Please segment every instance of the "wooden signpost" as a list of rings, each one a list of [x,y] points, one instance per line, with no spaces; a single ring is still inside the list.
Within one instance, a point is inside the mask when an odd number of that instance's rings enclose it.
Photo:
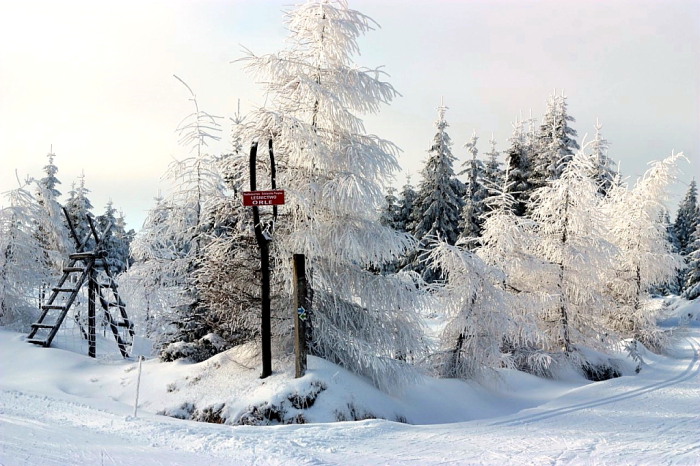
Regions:
[[[284,191],[276,187],[275,157],[272,147],[272,138],[268,144],[270,156],[270,183],[273,189],[262,191],[257,190],[257,175],[256,171],[258,151],[258,143],[254,142],[250,148],[250,191],[243,192],[243,206],[253,208],[253,220],[255,231],[255,238],[260,249],[261,289],[261,310],[260,329],[262,361],[262,372],[259,377],[263,379],[272,374],[272,338],[270,324],[270,244],[272,240],[272,234],[277,218],[277,205],[284,205]],[[302,377],[306,369],[306,333],[307,321],[311,308],[311,301],[309,297],[304,256],[300,254],[294,254],[294,272],[295,304],[294,317],[296,365],[295,377]],[[260,219],[260,212],[259,207],[272,206],[272,221],[263,224]]]
[[[272,138],[268,143],[270,161],[271,191],[257,191],[257,158],[258,142],[254,142],[251,146],[249,165],[250,175],[250,191],[244,194],[244,205],[250,205],[253,210],[253,218],[255,237],[260,250],[261,262],[261,348],[262,366],[261,379],[272,375],[271,334],[270,263],[269,244],[272,240],[272,236],[277,215],[277,203],[284,203],[284,192],[276,189],[276,171]],[[263,225],[260,218],[259,206],[272,205],[273,215],[272,220]]]
[[[243,205],[253,209],[253,216],[255,236],[260,249],[261,261],[261,338],[262,368],[261,378],[265,378],[272,374],[271,359],[271,335],[270,268],[269,247],[277,216],[277,206],[285,203],[285,190],[276,189],[276,173],[272,139],[269,143],[271,190],[257,190],[256,172],[258,143],[254,142],[251,146],[250,157],[250,191],[243,192]],[[311,301],[307,283],[304,255],[295,254],[293,258],[294,265],[295,305],[294,315],[295,329],[296,377],[302,377],[306,369],[307,352],[306,343],[307,322],[311,309]],[[272,206],[272,221],[263,224],[260,218],[259,206]]]

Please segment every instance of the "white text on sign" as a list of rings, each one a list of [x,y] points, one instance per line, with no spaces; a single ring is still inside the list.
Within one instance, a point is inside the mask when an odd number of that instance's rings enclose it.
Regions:
[[[269,190],[265,191],[255,191],[243,192],[243,206],[260,206],[283,205],[285,202],[285,194],[284,190]]]

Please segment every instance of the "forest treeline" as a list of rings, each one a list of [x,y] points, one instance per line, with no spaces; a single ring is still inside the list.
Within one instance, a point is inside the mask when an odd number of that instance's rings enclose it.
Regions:
[[[653,294],[676,293],[693,299],[700,295],[700,230],[696,184],[693,180],[672,222],[667,206],[668,189],[685,157],[677,153],[651,165],[645,176],[630,181],[616,170],[600,125],[596,122],[593,140],[578,142],[564,94],[551,94],[541,119],[517,120],[502,152],[492,138],[482,157],[476,133],[465,144],[466,159],[459,165],[448,130],[447,107],[439,106],[435,132],[419,181],[396,190],[390,186],[400,168],[394,143],[366,133],[359,115],[377,112],[397,95],[380,70],[356,67],[357,38],[373,28],[374,22],[342,1],[307,2],[286,14],[290,35],[287,47],[272,55],[247,54],[241,61],[253,76],[264,77],[268,105],[233,118],[230,153],[209,154],[206,143],[222,137],[221,120],[200,109],[195,94],[185,83],[194,110],[176,129],[188,156],[168,167],[169,190],[157,197],[140,232],[127,231],[111,202],[96,220],[101,228],[113,223],[105,245],[138,333],[154,340],[163,360],[183,358],[200,361],[229,348],[260,338],[260,263],[250,210],[242,206],[242,192],[249,188],[249,146],[274,140],[277,186],[286,191],[286,202],[275,219],[266,211],[261,219],[271,240],[274,344],[279,355],[292,351],[292,254],[306,254],[312,295],[310,351],[371,380],[386,391],[424,370],[442,377],[476,378],[495,368],[510,367],[552,377],[563,367],[575,367],[594,380],[620,373],[612,353],[623,341],[632,357],[637,357],[638,344],[660,351],[668,336],[655,325],[659,311],[648,298]],[[7,205],[0,213],[0,323],[25,331],[36,317],[46,289],[57,279],[72,247],[61,211],[55,155],[50,153],[44,176],[6,194]],[[85,217],[93,214],[83,176],[63,203],[74,225],[86,229]],[[264,156],[258,157],[258,189],[269,189],[270,167]]]

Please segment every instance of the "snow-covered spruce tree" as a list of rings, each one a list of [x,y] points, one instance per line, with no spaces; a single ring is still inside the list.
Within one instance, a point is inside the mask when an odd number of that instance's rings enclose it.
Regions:
[[[422,180],[419,186],[412,216],[413,225],[412,234],[422,243],[422,247],[429,253],[429,246],[437,237],[453,246],[459,237],[459,227],[461,210],[464,204],[463,199],[464,188],[461,182],[456,178],[453,167],[455,159],[451,151],[451,140],[446,131],[448,125],[445,119],[446,107],[442,104],[438,109],[437,132],[433,139],[433,143],[428,152],[428,158],[422,171]],[[420,273],[426,282],[434,282],[442,277],[439,268],[426,267],[422,260],[427,256],[425,252],[421,254],[414,254],[411,266]]]
[[[417,196],[417,192],[411,183],[410,176],[407,180],[398,196],[398,208],[396,224],[396,230],[403,232],[410,232],[413,228],[413,223],[412,216]]]
[[[682,291],[685,287],[685,284],[687,272],[685,266],[688,260],[688,255],[691,251],[690,246],[695,228],[700,222],[700,208],[697,201],[697,187],[694,178],[691,182],[684,198],[679,205],[677,212],[676,219],[672,226],[673,233],[671,238],[676,241],[671,243],[676,248],[674,252],[678,252],[684,258],[684,266],[678,271],[676,280]]]
[[[401,191],[395,199],[393,209],[387,207],[392,200],[391,197],[387,196],[387,205],[382,213],[380,220],[384,225],[389,226],[397,231],[407,233],[411,231],[415,222],[413,220],[413,213],[415,201],[417,197],[417,193],[411,184],[409,176]],[[382,271],[389,272],[395,272],[401,270],[409,271],[413,269],[411,265],[418,251],[412,250],[408,254],[385,265]]]
[[[598,207],[597,186],[589,176],[592,159],[582,149],[569,161],[561,175],[533,193],[532,218],[537,224],[536,233],[540,237],[534,253],[549,266],[548,273],[530,275],[532,280],[536,280],[541,290],[555,298],[551,304],[543,309],[540,318],[546,337],[544,350],[554,352],[560,350],[569,356],[580,356],[577,351],[582,347],[605,348],[608,332],[605,320],[608,304],[605,292],[605,278],[601,272],[610,266],[611,247],[604,239],[603,220]]]
[[[287,296],[291,297],[292,277],[291,260],[294,253],[305,253],[313,294],[313,352],[354,372],[368,377],[378,386],[387,390],[408,376],[406,359],[421,352],[421,329],[416,308],[420,303],[413,282],[399,275],[380,275],[370,272],[406,253],[414,244],[412,237],[381,225],[378,218],[383,199],[382,189],[398,168],[395,145],[365,132],[362,122],[353,112],[375,112],[397,94],[392,86],[381,80],[381,70],[355,67],[350,57],[358,52],[357,38],[375,24],[369,17],[348,8],[345,1],[310,1],[287,13],[286,23],[290,32],[289,47],[275,54],[258,56],[251,53],[244,60],[248,69],[265,78],[270,108],[261,108],[249,115],[247,125],[247,140],[258,140],[262,149],[272,137],[278,163],[277,182],[286,192],[286,205],[281,209],[271,246],[277,265],[275,271],[285,278]],[[284,309],[293,309],[290,302]]]
[[[654,162],[649,170],[638,180],[632,190],[620,184],[614,184],[604,204],[604,212],[608,223],[609,241],[617,247],[617,253],[614,258],[609,281],[609,292],[618,305],[609,313],[607,326],[623,336],[637,340],[653,349],[660,350],[664,345],[664,335],[656,327],[656,314],[645,305],[649,289],[674,279],[677,270],[682,264],[680,257],[672,253],[667,237],[666,226],[659,220],[668,197],[667,189],[674,179],[678,161],[684,155],[674,154],[660,162]]]
[[[567,107],[566,98],[563,93],[559,95],[553,94],[548,98],[547,108],[538,132],[534,151],[531,161],[532,172],[531,183],[535,189],[545,186],[548,181],[558,179],[573,156],[575,150],[580,148],[575,139],[577,132],[568,124],[576,120],[567,113]]]
[[[687,263],[683,295],[687,299],[692,300],[700,297],[700,223],[698,223],[694,232],[691,236],[691,242],[688,248]]]
[[[680,248],[679,250],[681,255],[686,256],[689,252],[688,248],[691,242],[691,237],[694,232],[697,225],[700,221],[700,209],[697,198],[697,185],[694,179],[691,182],[684,198],[679,205],[674,225],[675,232],[678,239]]]
[[[385,196],[385,203],[381,211],[379,220],[381,224],[397,231],[406,231],[402,229],[405,224],[400,218],[401,210],[401,205],[399,204],[399,200],[395,194],[395,188],[391,186],[387,188],[387,193]],[[398,259],[384,265],[381,272],[395,273],[405,265],[406,259]]]
[[[88,238],[88,244],[87,249],[89,249],[91,244],[94,246],[94,239],[89,235],[90,229],[87,217],[94,219],[94,214],[90,211],[93,207],[91,202],[88,197],[90,191],[85,184],[85,176],[84,172],[78,178],[78,183],[73,183],[64,206],[67,211],[68,215],[78,237],[82,241]],[[71,248],[75,248],[74,243]]]
[[[66,223],[65,216],[57,199],[61,195],[56,186],[61,183],[56,176],[58,169],[54,162],[55,154],[51,151],[47,156],[49,160],[48,164],[44,167],[45,177],[36,182],[36,200],[45,212],[37,218],[37,238],[40,243],[47,253],[47,262],[52,269],[55,275],[61,274],[63,263],[67,260],[67,253],[75,246],[70,238]]]
[[[428,261],[430,265],[441,270],[445,277],[445,284],[435,287],[434,294],[446,311],[447,320],[440,336],[438,351],[429,358],[433,370],[442,377],[469,379],[484,375],[484,370],[502,367],[509,360],[501,352],[502,344],[508,334],[516,333],[514,326],[516,322],[508,313],[514,309],[510,295],[504,291],[501,285],[503,279],[500,271],[487,265],[477,256],[460,246],[461,240],[455,246],[441,241],[432,249]]]
[[[506,167],[509,172],[509,182],[507,186],[508,192],[515,201],[512,206],[514,214],[518,216],[524,216],[526,212],[532,188],[530,179],[532,175],[532,157],[533,141],[529,138],[522,119],[517,119],[513,124],[513,133],[510,139],[510,147],[505,151],[506,163]]]
[[[0,210],[0,324],[21,331],[29,331],[29,325],[35,321],[38,316],[42,290],[52,277],[52,265],[46,261],[51,256],[39,240],[38,229],[39,221],[46,212],[31,193],[30,188],[33,180],[28,180],[17,188],[5,194],[10,205]]]
[[[385,202],[380,217],[380,223],[383,225],[400,231],[399,228],[399,223],[400,207],[398,199],[396,195],[396,189],[391,186],[386,189]]]
[[[492,135],[489,141],[491,148],[489,152],[483,153],[487,160],[484,162],[483,185],[486,190],[488,197],[491,197],[499,195],[503,186],[505,174],[504,169],[501,168],[502,162],[498,160],[500,155],[500,152],[496,150],[496,141],[493,135]],[[491,205],[486,202],[484,212],[487,213],[491,211]]]
[[[97,225],[101,234],[105,235],[102,242],[104,248],[108,255],[108,264],[113,275],[117,275],[125,271],[130,264],[130,247],[131,237],[125,229],[125,224],[123,216],[116,216],[117,212],[111,200],[106,205],[104,214],[97,217]],[[106,229],[111,225],[110,230]]]
[[[596,120],[595,131],[595,135],[589,146],[591,151],[591,156],[594,163],[594,170],[590,175],[595,181],[598,186],[598,191],[601,195],[605,196],[610,189],[615,179],[616,171],[612,160],[608,155],[609,142],[603,138],[601,132],[602,126],[598,120]]]
[[[485,172],[485,168],[483,162],[477,158],[478,150],[476,146],[478,139],[475,131],[470,140],[465,145],[471,155],[471,159],[467,161],[463,164],[464,169],[459,175],[466,175],[467,179],[464,190],[463,205],[459,226],[460,230],[460,238],[464,239],[463,243],[470,251],[479,245],[478,239],[481,235],[484,214],[486,210],[486,205],[485,201],[488,196],[488,190],[484,184]]]

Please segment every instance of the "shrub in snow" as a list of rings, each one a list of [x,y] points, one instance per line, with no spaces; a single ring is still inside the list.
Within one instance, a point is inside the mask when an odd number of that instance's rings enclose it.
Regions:
[[[231,347],[231,343],[215,334],[210,334],[192,341],[177,341],[166,345],[161,351],[160,356],[162,360],[167,362],[182,359],[188,359],[195,362],[201,362]]]

